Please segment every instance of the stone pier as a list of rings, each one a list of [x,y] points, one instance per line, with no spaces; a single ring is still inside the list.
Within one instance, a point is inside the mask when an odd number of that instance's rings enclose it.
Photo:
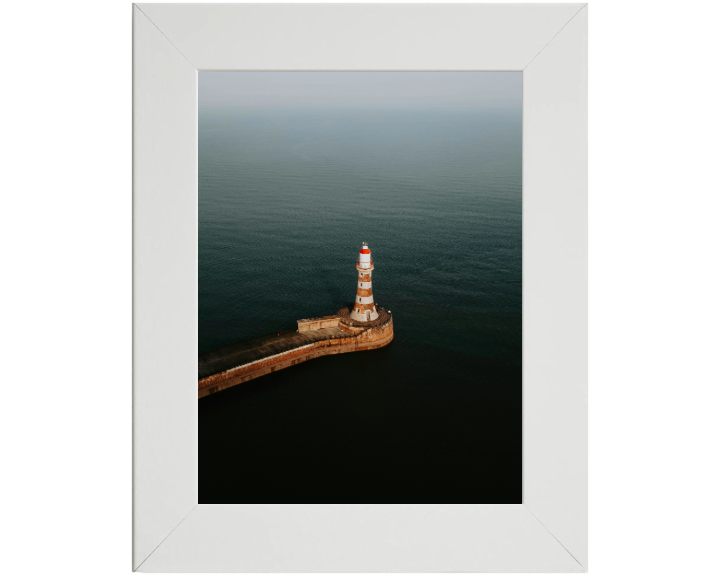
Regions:
[[[391,313],[379,308],[376,319],[364,322],[353,320],[349,307],[341,309],[336,315],[297,321],[298,327],[267,336],[254,339],[200,355],[198,366],[198,399],[203,397],[272,372],[324,355],[375,349],[389,344],[393,338],[393,323]]]

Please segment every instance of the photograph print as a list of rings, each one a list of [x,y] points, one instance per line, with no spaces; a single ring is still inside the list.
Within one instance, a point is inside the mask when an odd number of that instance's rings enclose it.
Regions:
[[[199,504],[511,504],[522,503],[522,72],[198,72],[198,327]]]

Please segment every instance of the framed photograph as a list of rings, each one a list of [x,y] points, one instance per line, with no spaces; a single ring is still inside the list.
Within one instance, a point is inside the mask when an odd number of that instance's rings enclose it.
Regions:
[[[585,572],[587,565],[587,4],[332,5],[226,4],[133,4],[133,570],[148,572]]]

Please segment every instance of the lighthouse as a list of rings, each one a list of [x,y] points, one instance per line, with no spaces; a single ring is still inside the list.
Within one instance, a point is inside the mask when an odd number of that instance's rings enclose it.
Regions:
[[[356,299],[354,306],[350,316],[353,320],[364,322],[372,321],[378,319],[378,313],[373,299],[372,286],[372,271],[374,267],[371,256],[371,252],[367,244],[364,241],[356,265],[358,272],[358,281]]]

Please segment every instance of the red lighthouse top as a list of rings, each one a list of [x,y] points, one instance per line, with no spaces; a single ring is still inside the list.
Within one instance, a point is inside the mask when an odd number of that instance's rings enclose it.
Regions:
[[[357,264],[357,268],[360,269],[369,270],[373,269],[373,266],[371,258],[371,252],[367,244],[363,243],[359,256]]]

